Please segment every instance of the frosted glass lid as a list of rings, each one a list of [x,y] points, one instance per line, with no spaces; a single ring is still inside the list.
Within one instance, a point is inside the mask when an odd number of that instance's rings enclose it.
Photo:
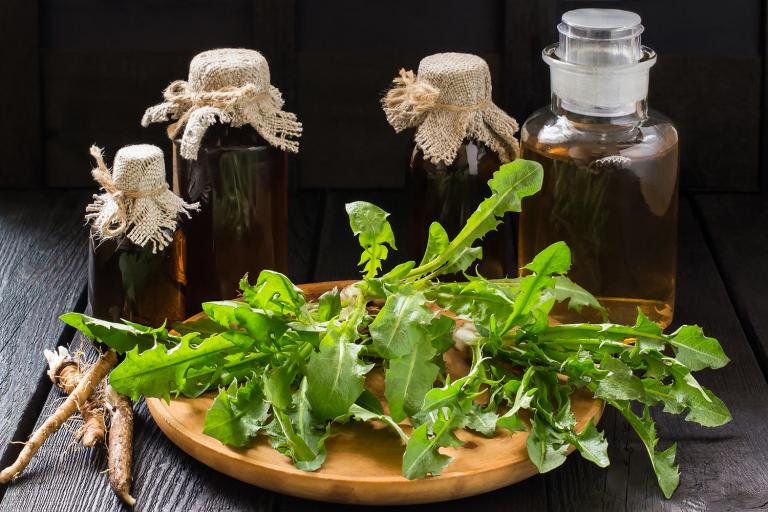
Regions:
[[[640,36],[644,29],[639,15],[628,11],[613,9],[586,8],[569,11],[564,14],[558,28],[560,35],[557,56],[564,61],[572,64],[589,66],[610,67],[637,63],[643,56]]]

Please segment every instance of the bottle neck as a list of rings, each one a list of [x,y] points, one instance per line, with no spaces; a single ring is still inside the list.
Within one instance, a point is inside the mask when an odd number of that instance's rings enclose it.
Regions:
[[[589,129],[589,127],[599,125],[602,129],[607,125],[615,126],[617,129],[624,128],[633,128],[637,126],[648,118],[648,108],[647,99],[643,98],[628,105],[612,110],[607,110],[597,115],[591,113],[587,114],[567,100],[552,92],[551,99],[551,109],[557,116],[565,118],[572,123],[584,127],[584,129]]]

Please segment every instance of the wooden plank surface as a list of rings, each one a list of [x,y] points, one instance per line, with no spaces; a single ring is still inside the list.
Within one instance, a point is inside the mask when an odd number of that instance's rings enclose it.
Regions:
[[[764,374],[768,376],[768,300],[766,296],[768,285],[768,196],[739,194],[741,195],[698,195],[695,201],[706,227],[706,233],[713,250],[718,267],[726,282],[734,305],[753,347]]]
[[[279,495],[240,482],[213,471],[181,451],[168,441],[155,424],[143,403],[136,405],[134,492],[142,511],[166,510],[170,502],[177,510],[206,511],[211,510],[296,511],[303,510],[322,511],[361,510],[355,507],[343,507]],[[9,487],[0,505],[0,511],[30,510],[34,511],[61,510],[77,503],[78,512],[120,510],[124,508],[109,489],[106,477],[101,473],[106,467],[106,461],[101,449],[85,449],[73,443],[72,428],[59,430],[42,448],[22,478]],[[354,278],[357,254],[356,243],[349,233],[343,233],[352,244],[334,246],[328,239],[323,242],[312,237],[312,233],[329,233],[328,224],[340,222],[336,216],[327,216],[330,210],[345,216],[343,205],[349,194],[332,193],[327,203],[335,206],[322,208],[325,201],[323,192],[307,191],[291,198],[292,218],[290,229],[290,275],[299,282],[302,276],[314,276],[315,268],[312,252],[318,254],[324,265],[316,267],[324,273],[333,272],[330,264],[337,255],[339,266],[348,263],[349,271]],[[546,510],[545,482],[541,476],[512,487],[477,497],[452,502],[421,507],[424,511],[457,512],[472,508],[483,510]],[[369,194],[369,199],[393,210],[400,196],[391,194]],[[61,399],[62,394],[56,389],[52,389],[43,409],[50,412]],[[301,240],[320,245],[319,251],[301,250]],[[323,229],[316,225],[317,220],[323,218]],[[73,345],[80,346],[79,338]]]
[[[86,196],[80,191],[18,192],[0,192],[0,319],[0,380],[4,385],[4,391],[0,395],[0,462],[4,467],[21,449],[20,445],[8,443],[26,439],[36,419],[48,387],[43,378],[45,362],[41,356],[42,349],[56,346],[66,331],[58,318],[58,312],[76,308],[82,301],[86,279],[86,232],[82,225]]]
[[[709,334],[719,338],[733,362],[723,370],[701,373],[701,381],[717,392],[731,408],[735,421],[721,429],[706,429],[686,422],[680,417],[656,414],[663,447],[678,441],[678,459],[682,469],[681,487],[669,502],[660,495],[643,447],[621,418],[609,412],[601,424],[611,444],[612,467],[603,471],[576,455],[556,471],[492,493],[453,502],[420,507],[420,511],[501,510],[731,510],[758,509],[768,502],[768,472],[763,463],[768,457],[768,450],[764,441],[768,434],[763,412],[768,409],[768,387],[757,366],[696,219],[687,200],[681,205],[680,254],[677,321],[701,324]],[[174,509],[200,510],[315,511],[352,511],[358,508],[319,503],[271,493],[222,476],[202,465],[169,443],[156,427],[143,404],[137,405],[135,492],[142,511],[167,510],[170,502]],[[122,510],[101,473],[106,464],[100,452],[72,446],[72,433],[62,430],[43,449],[25,477],[7,489],[0,510],[62,510],[62,504],[76,504],[79,511]],[[296,279],[299,272],[316,280],[356,276],[357,245],[347,229],[343,202],[355,199],[369,200],[393,212],[391,219],[396,233],[402,233],[404,206],[400,192],[330,192],[327,201],[315,201],[304,216],[311,224],[322,218],[315,265],[314,258],[294,252],[290,274]],[[291,241],[308,237],[311,228],[291,227]],[[52,408],[61,395],[54,389],[45,408]]]

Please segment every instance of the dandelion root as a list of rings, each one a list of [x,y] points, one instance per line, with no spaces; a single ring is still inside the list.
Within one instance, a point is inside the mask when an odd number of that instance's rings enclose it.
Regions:
[[[78,404],[83,403],[89,398],[99,384],[115,365],[117,360],[117,354],[112,350],[108,350],[99,357],[95,364],[91,367],[64,402],[43,423],[32,435],[25,445],[15,462],[0,472],[0,484],[7,483],[19,475],[27,466],[44,441],[57,430],[77,410]]]
[[[44,354],[49,364],[48,375],[52,382],[68,394],[72,393],[82,379],[85,373],[78,362],[71,356],[65,347],[59,347],[57,351],[44,350]],[[104,442],[106,435],[106,428],[102,401],[96,392],[82,403],[77,404],[83,420],[83,425],[76,434],[77,440],[87,447],[91,447]]]
[[[133,412],[131,400],[117,393],[111,386],[107,386],[105,396],[110,418],[110,425],[108,439],[108,451],[109,483],[116,495],[122,499],[127,505],[133,506],[136,501],[130,494],[132,475],[133,423]]]

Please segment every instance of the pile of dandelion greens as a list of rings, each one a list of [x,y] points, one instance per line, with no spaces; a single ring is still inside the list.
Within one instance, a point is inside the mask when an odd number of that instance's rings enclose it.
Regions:
[[[548,317],[554,303],[566,301],[571,309],[592,308],[605,313],[593,296],[566,277],[571,263],[570,249],[562,241],[547,247],[527,265],[525,278],[492,280],[466,274],[483,255],[477,243],[500,224],[506,212],[520,212],[522,199],[540,190],[543,171],[538,163],[520,159],[500,167],[488,184],[491,192],[452,240],[438,222],[431,225],[424,258],[380,272],[390,250],[397,249],[387,213],[373,204],[358,201],[346,205],[350,225],[362,248],[362,280],[343,290],[333,289],[311,302],[285,275],[265,269],[252,286],[246,276],[240,284],[243,296],[237,301],[208,302],[202,306],[207,318],[186,324],[178,336],[163,328],[150,328],[128,322],[110,323],[72,312],[62,316],[63,321],[125,356],[108,378],[115,391],[133,397],[198,396],[210,390],[219,391],[205,418],[205,433],[232,447],[248,446],[257,435],[268,435],[273,447],[306,471],[318,470],[326,458],[325,444],[334,423],[380,421],[389,426],[405,445],[401,473],[410,480],[440,474],[453,460],[439,449],[462,445],[453,431],[464,428],[488,437],[526,430],[528,455],[540,472],[548,472],[564,463],[570,445],[601,468],[609,464],[605,436],[590,422],[578,432],[570,398],[576,390],[585,390],[621,412],[644,443],[663,493],[669,498],[680,481],[675,459],[676,445],[658,451],[656,429],[648,408],[662,403],[664,413],[687,414],[684,419],[714,428],[732,419],[724,403],[695,379],[693,371],[726,366],[728,360],[717,340],[705,336],[699,326],[684,326],[669,335],[639,312],[635,325],[595,324],[549,325]],[[451,379],[442,355],[458,345],[472,358],[467,375]],[[376,366],[384,370],[386,407],[365,385],[366,375]],[[465,274],[465,282],[440,282],[441,275]],[[400,427],[407,418],[412,428]]]

